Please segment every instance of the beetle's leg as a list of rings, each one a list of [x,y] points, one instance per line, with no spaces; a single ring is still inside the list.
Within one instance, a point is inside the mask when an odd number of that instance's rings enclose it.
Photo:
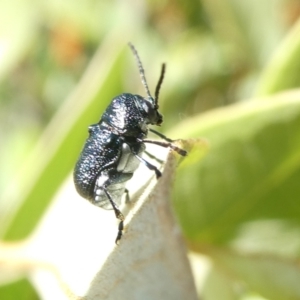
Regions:
[[[115,203],[105,187],[103,187],[103,190],[108,198],[112,206],[115,213],[116,217],[117,218],[122,221],[124,220],[124,216],[123,215]]]
[[[148,143],[150,143],[158,145],[163,147],[170,148],[175,151],[179,154],[183,156],[185,156],[187,155],[187,151],[180,148],[172,144],[175,141],[171,139],[170,139],[164,135],[150,128],[150,129],[148,130],[157,135],[169,143],[159,142],[160,141],[143,140],[143,142]]]
[[[118,228],[118,232],[117,237],[115,241],[115,242],[117,245],[122,236],[124,225],[123,220],[124,222],[124,217],[120,210],[119,210],[117,206],[113,200],[111,196],[108,192],[106,188],[107,187],[102,187],[103,190],[110,202],[114,210],[116,216],[120,221]]]
[[[125,197],[125,202],[128,203],[130,202],[130,198],[128,189],[125,189],[124,192],[126,194]]]
[[[143,140],[144,143],[148,143],[155,144],[162,147],[169,148],[170,148],[175,151],[179,154],[183,156],[186,156],[187,155],[187,151],[180,148],[172,144],[173,143],[164,142],[149,140]]]
[[[118,246],[119,242],[121,239],[123,232],[124,226],[124,222],[125,221],[121,220],[118,227],[118,232],[115,242]]]
[[[144,151],[144,153],[152,159],[156,160],[158,163],[162,164],[164,161],[158,158],[147,151]]]
[[[147,167],[151,170],[155,172],[157,180],[160,176],[161,177],[162,174],[161,173],[157,168],[157,167],[151,164],[147,161],[138,155],[134,153],[134,154],[136,157],[138,159]]]
[[[169,142],[169,143],[173,143],[175,141],[167,137],[161,133],[151,128],[149,128],[149,132],[150,131],[155,134],[157,135],[161,138]]]
[[[120,210],[119,210],[117,206],[113,200],[111,196],[108,192],[106,188],[107,187],[102,187],[103,190],[110,202],[112,206],[116,216],[116,218],[121,219],[119,220],[124,220],[124,217]]]

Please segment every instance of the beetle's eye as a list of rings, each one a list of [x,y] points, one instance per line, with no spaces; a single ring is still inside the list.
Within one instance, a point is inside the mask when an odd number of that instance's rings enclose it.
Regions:
[[[142,104],[143,109],[148,115],[149,111],[149,106],[148,102],[144,101]]]
[[[162,115],[158,114],[158,118],[157,125],[159,126],[163,123],[163,119]]]

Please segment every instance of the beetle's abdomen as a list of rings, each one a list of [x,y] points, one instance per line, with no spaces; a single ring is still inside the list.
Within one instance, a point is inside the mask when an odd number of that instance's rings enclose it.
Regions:
[[[117,163],[116,168],[111,168],[107,170],[104,170],[98,175],[95,183],[93,203],[105,209],[112,209],[111,203],[109,201],[106,194],[103,189],[104,187],[111,196],[117,205],[120,205],[121,200],[125,190],[125,186],[126,182],[132,178],[133,174],[139,166],[140,162],[133,153],[132,149],[139,155],[144,151],[145,147],[142,143],[132,145],[132,148],[125,142],[123,142],[119,159]]]
[[[100,124],[90,126],[89,131],[90,131],[90,135],[86,141],[82,151],[75,167],[74,174],[74,180],[76,188],[79,194],[86,199],[93,200],[95,183],[102,170],[112,167],[117,163],[121,153],[121,144],[118,136],[111,133],[111,131],[106,128],[102,128]]]

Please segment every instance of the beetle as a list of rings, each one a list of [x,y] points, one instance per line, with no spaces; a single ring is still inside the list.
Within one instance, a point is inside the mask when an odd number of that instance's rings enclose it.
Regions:
[[[77,192],[83,197],[87,199],[95,205],[105,209],[113,209],[116,217],[119,221],[118,232],[115,242],[118,243],[122,236],[124,224],[124,217],[119,208],[123,194],[129,199],[127,190],[125,187],[126,182],[129,181],[141,162],[143,164],[151,170],[155,172],[157,179],[162,175],[158,168],[142,157],[143,152],[149,155],[145,150],[145,144],[149,143],[172,149],[183,156],[187,155],[186,151],[174,145],[172,140],[160,133],[150,128],[149,125],[155,125],[159,126],[163,123],[163,118],[159,111],[158,99],[160,90],[164,77],[166,65],[162,64],[160,76],[155,91],[155,98],[151,96],[146,79],[144,70],[138,54],[133,45],[129,42],[129,46],[137,62],[142,83],[146,91],[147,97],[128,93],[124,93],[114,98],[103,114],[99,122],[88,127],[89,135],[82,150],[74,170],[74,181]],[[165,141],[146,140],[149,131],[157,135]]]

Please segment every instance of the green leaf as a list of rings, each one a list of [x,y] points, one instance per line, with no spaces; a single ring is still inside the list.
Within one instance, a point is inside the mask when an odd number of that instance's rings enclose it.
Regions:
[[[300,60],[299,56],[300,46],[300,21],[298,21],[291,30],[287,36],[282,43],[280,47],[277,48],[275,53],[268,64],[264,70],[258,83],[257,92],[256,91],[257,96],[263,96],[275,93],[281,91],[289,89],[296,88],[300,86],[299,70],[300,66]]]
[[[174,206],[186,237],[194,248],[199,250],[206,243],[225,243],[233,239],[242,225],[249,221],[269,219],[284,220],[291,222],[299,229],[300,223],[300,209],[298,203],[300,196],[300,137],[298,132],[300,125],[300,92],[291,93],[286,93],[275,96],[266,101],[252,101],[213,111],[188,121],[174,130],[177,136],[194,137],[205,137],[210,148],[205,157],[197,163],[182,165],[177,177],[173,198]]]
[[[246,283],[247,287],[259,293],[268,299],[277,300],[287,300],[285,299],[295,300],[300,298],[300,288],[299,284],[300,278],[300,272],[299,263],[296,261],[283,260],[277,257],[258,255],[248,255],[230,252],[214,250],[210,249],[208,252],[213,259],[215,263],[228,277],[240,282]]]
[[[207,300],[213,300],[217,299],[228,300],[237,300],[236,293],[232,279],[228,277],[217,269],[216,268],[212,268],[206,278],[205,283],[203,287],[203,298]]]
[[[0,299],[11,300],[21,299],[24,300],[38,300],[39,298],[35,291],[30,284],[26,279],[23,279],[0,287]]]
[[[2,80],[11,70],[17,66],[19,62],[23,59],[26,52],[28,51],[38,32],[36,24],[38,23],[38,15],[36,9],[36,5],[33,4],[31,0],[13,1],[2,0],[1,2],[0,19],[0,80]]]

